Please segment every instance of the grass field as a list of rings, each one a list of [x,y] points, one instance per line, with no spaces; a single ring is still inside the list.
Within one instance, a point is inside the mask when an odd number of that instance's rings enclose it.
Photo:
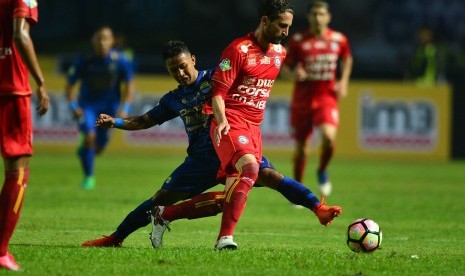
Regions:
[[[80,248],[83,241],[111,233],[127,213],[152,194],[175,167],[184,157],[183,152],[152,154],[140,153],[122,154],[109,152],[97,159],[97,188],[91,192],[81,190],[79,186],[81,176],[77,160],[73,153],[50,153],[37,151],[31,163],[31,175],[21,220],[11,242],[10,249],[24,270],[24,275],[250,275],[465,275],[465,162],[440,163],[345,160],[335,159],[330,169],[335,189],[329,203],[343,206],[343,215],[327,228],[320,225],[312,212],[294,209],[276,192],[263,188],[253,189],[243,216],[236,230],[235,239],[239,244],[239,251],[215,252],[213,247],[219,227],[220,216],[190,221],[182,220],[172,223],[172,231],[165,234],[164,249],[152,250],[148,237],[149,227],[141,229],[126,239],[123,248]],[[384,238],[381,249],[371,254],[357,254],[350,251],[345,242],[347,224],[360,217],[369,217],[378,222],[383,230]],[[291,170],[290,155],[267,153],[277,168],[288,175]],[[316,165],[314,160],[309,165],[307,177],[309,187],[314,188],[312,172]]]

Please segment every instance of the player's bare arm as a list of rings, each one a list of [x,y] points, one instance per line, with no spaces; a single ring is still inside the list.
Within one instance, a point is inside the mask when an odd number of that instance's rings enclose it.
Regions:
[[[346,97],[348,93],[348,87],[350,76],[352,71],[353,63],[353,58],[350,56],[345,59],[341,61],[341,78],[335,85],[335,90],[339,98],[341,99]]]
[[[127,117],[128,114],[124,107],[124,106],[129,105],[132,103],[135,89],[134,81],[132,80],[126,84],[124,89],[123,92],[123,99],[121,107],[118,113],[118,117]]]
[[[41,117],[48,111],[49,107],[49,96],[48,96],[44,78],[38,62],[34,47],[33,42],[29,34],[29,30],[30,28],[29,24],[25,18],[15,18],[13,25],[13,36],[14,42],[20,54],[22,59],[28,68],[36,84],[36,94],[38,98],[37,112]]]
[[[136,116],[127,118],[123,118],[123,125],[117,128],[127,130],[137,130],[146,129],[151,127],[155,125],[155,122],[151,120],[148,115],[145,114],[141,116]],[[95,123],[95,127],[106,128],[111,128],[115,127],[116,120],[112,116],[105,114],[100,114]]]
[[[225,114],[225,104],[224,99],[220,96],[215,96],[213,97],[212,98],[212,107],[215,119],[216,119],[218,125],[215,130],[215,140],[217,145],[219,145],[220,144],[221,136],[224,135],[228,134],[230,127]]]
[[[74,86],[75,85],[67,83],[65,88],[65,92],[68,103],[71,109],[73,114],[73,118],[77,120],[83,116],[83,111],[81,107],[77,104],[77,102],[76,98],[74,94]]]

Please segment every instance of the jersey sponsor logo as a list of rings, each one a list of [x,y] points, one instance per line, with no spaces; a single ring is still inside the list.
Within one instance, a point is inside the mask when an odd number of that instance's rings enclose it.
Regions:
[[[13,53],[13,51],[11,47],[7,47],[5,48],[0,48],[0,59],[4,59],[7,55],[12,55]]]
[[[244,144],[244,145],[249,143],[249,140],[246,136],[242,135],[238,137],[238,142],[242,144]]]
[[[275,57],[274,62],[275,60],[275,67],[280,68],[281,62],[281,61],[280,57]]]
[[[268,56],[264,56],[260,61],[260,64],[271,64],[271,61],[269,57]]]
[[[438,112],[435,103],[425,99],[399,100],[377,99],[367,92],[361,95],[360,100],[360,119],[359,142],[363,148],[368,149],[424,151],[430,150],[436,146],[437,142],[438,123],[437,125]]]
[[[231,63],[229,59],[223,59],[219,65],[220,69],[223,71],[231,70]]]
[[[258,78],[253,77],[249,77],[245,76],[243,80],[243,84],[246,85],[254,85],[256,83],[257,79]]]
[[[316,41],[314,44],[315,49],[323,49],[327,47],[327,43],[324,41]]]
[[[38,4],[36,0],[23,0],[23,1],[27,7],[32,8],[38,7],[37,6]]]
[[[258,87],[266,87],[271,88],[273,85],[275,80],[271,79],[258,79],[256,85]]]
[[[312,49],[312,44],[309,42],[305,42],[304,44],[303,42],[302,49],[306,51],[307,51]]]
[[[237,89],[237,90],[243,94],[250,96],[257,97],[264,97],[268,98],[270,93],[270,89],[266,88],[255,87],[251,87],[243,85],[239,85]]]
[[[248,98],[247,96],[239,94],[233,94],[231,97],[233,100],[238,101],[261,110],[265,109],[266,105],[266,100],[257,100],[253,98]]]
[[[250,66],[255,66],[257,64],[256,59],[254,56],[253,58],[249,58],[247,61],[247,65]]]

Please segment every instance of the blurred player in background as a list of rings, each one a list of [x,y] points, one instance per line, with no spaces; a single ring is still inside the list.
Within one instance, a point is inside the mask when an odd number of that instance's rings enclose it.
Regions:
[[[163,233],[168,227],[169,221],[184,218],[192,219],[216,215],[221,212],[224,201],[224,192],[212,192],[202,193],[218,184],[217,175],[220,163],[210,138],[210,127],[211,117],[202,113],[202,107],[211,97],[211,79],[215,69],[203,70],[199,71],[195,68],[196,58],[182,41],[168,41],[163,48],[163,57],[167,69],[170,74],[179,84],[177,88],[164,95],[156,106],[144,115],[126,118],[114,118],[105,114],[101,114],[95,125],[100,127],[133,130],[145,129],[178,117],[182,118],[188,138],[189,144],[185,161],[173,171],[153,197],[143,202],[125,218],[111,235],[85,242],[83,246],[107,247],[120,246],[126,237],[138,229],[150,224],[152,213],[153,227],[151,235],[152,244],[156,249],[162,246]],[[313,211],[321,223],[325,226],[341,213],[341,208],[337,206],[327,206],[316,197],[309,189],[294,180],[284,176],[273,168],[264,156],[260,165],[259,184],[275,189],[290,201],[304,206]],[[188,198],[193,199],[174,206],[167,206]]]
[[[22,206],[29,175],[29,160],[33,153],[32,143],[31,92],[28,76],[30,72],[36,84],[37,106],[37,114],[42,117],[49,110],[49,100],[43,76],[36,55],[33,42],[30,36],[30,24],[38,23],[38,11],[37,2],[33,1],[9,0],[0,0],[0,144],[5,176],[0,196],[0,268],[12,270],[19,270],[19,266],[8,250],[9,241],[17,224]]]
[[[100,113],[104,113],[124,117],[128,115],[134,91],[132,65],[120,52],[112,49],[114,42],[113,31],[108,27],[101,27],[95,31],[92,40],[94,50],[93,54],[82,55],[78,58],[69,70],[67,77],[66,94],[74,118],[78,120],[81,139],[78,151],[79,158],[84,172],[82,187],[89,190],[94,188],[95,184],[94,171],[94,165],[95,155],[101,153],[109,142],[109,131],[105,129],[98,129],[94,128],[95,121]],[[74,85],[81,80],[78,98],[74,94]]]
[[[217,250],[237,248],[237,244],[233,239],[234,230],[246,204],[248,194],[258,178],[259,167],[262,156],[262,144],[260,128],[267,100],[274,82],[278,75],[282,64],[286,56],[286,51],[280,43],[287,36],[293,20],[293,11],[288,0],[262,0],[259,11],[260,22],[255,31],[235,40],[223,51],[220,64],[212,79],[213,87],[211,102],[205,105],[205,113],[214,115],[211,127],[211,137],[214,142],[216,152],[221,162],[219,175],[224,175],[226,179],[225,188],[225,197],[221,226],[215,247]]]
[[[291,120],[292,134],[296,142],[293,164],[294,178],[302,183],[307,157],[310,150],[310,139],[316,127],[320,130],[322,141],[321,154],[317,174],[320,191],[323,196],[328,196],[332,190],[327,171],[328,165],[333,156],[338,125],[339,123],[338,100],[347,96],[349,80],[353,61],[348,41],[344,35],[329,28],[328,25],[331,19],[328,3],[323,1],[314,1],[308,8],[308,15],[309,28],[294,34],[290,39],[288,45],[288,55],[283,70],[283,75],[292,76],[295,81],[291,105]],[[336,70],[340,60],[340,80],[336,79]]]

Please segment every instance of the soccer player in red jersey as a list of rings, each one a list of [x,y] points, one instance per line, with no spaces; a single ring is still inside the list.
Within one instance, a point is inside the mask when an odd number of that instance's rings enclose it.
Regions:
[[[18,221],[28,180],[29,172],[28,164],[30,157],[33,153],[32,144],[31,91],[28,78],[30,72],[37,86],[36,93],[38,98],[37,111],[40,116],[44,115],[49,108],[49,99],[40,67],[35,52],[32,40],[29,34],[30,25],[38,22],[38,16],[37,1],[7,0],[0,0],[0,145],[1,153],[4,163],[4,172],[5,176],[0,197],[0,267],[11,270],[19,270],[19,266],[8,251],[9,242]]]
[[[351,52],[347,38],[342,33],[334,31],[328,27],[331,17],[328,3],[323,1],[316,1],[309,5],[308,16],[309,28],[292,35],[287,46],[288,54],[283,69],[283,74],[293,75],[295,82],[291,105],[291,120],[292,134],[296,142],[294,157],[294,177],[297,181],[302,182],[306,161],[310,148],[309,139],[313,133],[314,128],[318,128],[322,138],[322,148],[317,175],[320,191],[323,196],[328,196],[332,191],[327,172],[327,167],[333,155],[338,124],[338,99],[344,98],[348,92],[348,85],[353,63]],[[337,81],[336,70],[340,60],[340,79]]]
[[[263,119],[264,111],[272,86],[279,73],[282,64],[286,56],[286,51],[280,43],[288,34],[293,18],[293,12],[288,0],[265,0],[261,2],[260,13],[260,22],[258,28],[253,32],[234,40],[223,52],[219,66],[212,79],[213,83],[212,100],[204,106],[205,113],[214,115],[210,134],[221,164],[218,176],[226,176],[225,195],[221,227],[215,249],[236,249],[237,245],[233,240],[234,229],[245,207],[248,193],[257,180],[262,152],[260,125]]]

